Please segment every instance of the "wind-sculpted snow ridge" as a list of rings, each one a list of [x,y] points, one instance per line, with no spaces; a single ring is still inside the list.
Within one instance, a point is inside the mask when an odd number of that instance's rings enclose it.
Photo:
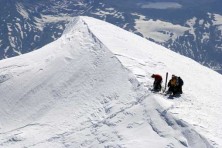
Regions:
[[[150,147],[203,147],[218,147],[217,143],[220,139],[220,132],[215,135],[213,135],[211,126],[215,125],[209,119],[209,128],[201,129],[202,124],[192,124],[197,120],[191,117],[193,116],[183,117],[191,111],[195,111],[193,115],[197,114],[200,110],[194,107],[205,106],[200,99],[205,99],[207,107],[212,105],[207,100],[216,101],[220,97],[219,88],[221,80],[221,76],[207,68],[203,67],[191,60],[176,54],[165,49],[138,36],[132,34],[110,24],[88,17],[79,17],[74,19],[68,26],[62,37],[38,50],[33,52],[9,59],[0,61],[0,147],[113,147],[135,147],[139,148]],[[157,72],[163,74],[166,70],[176,74],[180,74],[185,81],[184,92],[180,99],[170,100],[158,94],[151,93],[147,87],[151,86],[152,82],[149,74]],[[188,84],[194,80],[195,72],[206,72],[203,74],[199,74],[201,78],[206,78],[205,73],[212,77],[214,89],[210,88],[207,90],[215,92],[207,96],[201,95],[201,98],[197,95],[205,90],[196,91],[195,87],[203,89],[206,87],[198,84],[189,88]],[[208,110],[209,116],[213,112],[215,116],[219,118],[220,112],[216,112],[218,106],[214,104],[215,111]],[[195,67],[194,76],[189,76],[191,72],[187,71],[187,67]],[[210,82],[205,80],[203,83],[209,86]],[[205,124],[203,116],[198,117]],[[174,63],[173,59],[182,60]],[[178,113],[176,116],[171,113]],[[178,65],[178,70],[174,69]],[[217,130],[221,130],[219,125]],[[205,134],[207,130],[210,134]],[[182,105],[181,109],[177,109]]]

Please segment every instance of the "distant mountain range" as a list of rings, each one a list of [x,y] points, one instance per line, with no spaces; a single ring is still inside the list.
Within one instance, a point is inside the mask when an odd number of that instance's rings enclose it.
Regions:
[[[60,37],[67,23],[75,16],[81,15],[85,15],[101,19],[121,27],[162,45],[172,50],[195,60],[202,64],[222,73],[222,8],[221,10],[222,1],[218,0],[201,0],[197,1],[189,0],[184,1],[180,0],[126,0],[122,1],[116,0],[106,0],[102,1],[94,0],[78,0],[68,1],[64,0],[60,1],[52,0],[47,1],[41,0],[36,1],[28,0],[17,0],[16,2],[12,0],[1,0],[0,3],[1,10],[0,17],[0,59],[8,58],[35,50]]]

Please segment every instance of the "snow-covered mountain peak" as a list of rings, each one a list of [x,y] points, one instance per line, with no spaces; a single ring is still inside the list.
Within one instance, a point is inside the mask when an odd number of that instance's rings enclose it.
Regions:
[[[170,51],[163,47],[108,23],[89,17],[77,17],[70,22],[61,38],[33,52],[16,57],[0,61],[0,145],[4,147],[142,147],[208,147],[221,145],[222,134],[220,115],[221,97],[220,88],[222,80],[221,75],[187,58]],[[164,77],[166,72],[181,76],[185,82],[183,95],[173,101],[159,94],[153,94],[149,89],[152,85],[151,73],[159,73]]]
[[[191,58],[202,64],[215,70],[221,73],[222,66],[221,55],[222,44],[221,43],[221,19],[222,12],[220,8],[222,4],[220,0],[206,1],[195,1],[190,0],[186,1],[175,1],[173,2],[169,0],[162,1],[152,0],[124,1],[120,2],[116,0],[108,1],[83,0],[79,1],[78,0],[70,1],[64,0],[58,1],[54,0],[46,1],[24,1],[2,0],[0,2],[1,7],[0,22],[1,26],[0,33],[0,59],[4,59],[33,51],[61,37],[62,33],[65,28],[65,24],[74,16],[84,15],[94,17],[109,22],[127,30],[135,33],[181,54]]]

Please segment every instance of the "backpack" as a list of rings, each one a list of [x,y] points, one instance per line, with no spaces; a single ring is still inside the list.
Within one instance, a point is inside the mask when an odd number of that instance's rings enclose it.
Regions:
[[[184,82],[183,81],[179,76],[178,78],[178,82],[180,86],[183,86]]]

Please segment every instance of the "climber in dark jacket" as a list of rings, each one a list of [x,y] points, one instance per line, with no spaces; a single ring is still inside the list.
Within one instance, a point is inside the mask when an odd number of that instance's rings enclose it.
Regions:
[[[173,95],[180,94],[184,93],[182,92],[183,80],[181,78],[174,75],[172,75],[172,77],[170,81],[168,82],[168,86],[169,88],[167,93],[169,94],[173,93]]]

